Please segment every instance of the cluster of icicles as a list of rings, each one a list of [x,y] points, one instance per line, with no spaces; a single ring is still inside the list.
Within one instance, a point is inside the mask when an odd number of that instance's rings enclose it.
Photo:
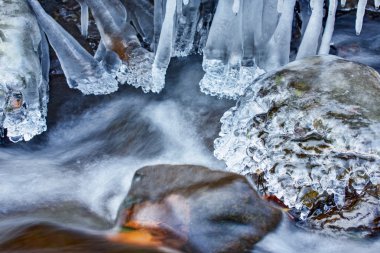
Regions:
[[[136,87],[140,87],[146,92],[160,92],[165,84],[165,76],[171,57],[180,57],[195,53],[203,53],[203,67],[206,73],[200,83],[201,90],[208,94],[236,99],[243,94],[245,89],[253,80],[266,71],[270,71],[286,64],[292,60],[318,54],[328,54],[334,27],[335,15],[339,0],[175,0],[130,0],[126,1],[114,0],[77,0],[81,7],[81,28],[83,36],[87,35],[89,8],[102,38],[94,57],[83,49],[75,39],[61,27],[43,9],[37,0],[28,0],[36,16],[39,23],[57,54],[69,85],[80,90],[85,94],[106,94],[116,91],[119,83],[127,83]],[[368,0],[359,0],[357,6],[356,33],[360,33]],[[301,38],[296,43],[297,53],[293,55],[291,48],[296,36],[292,36],[294,32],[296,20],[301,21],[299,27]],[[380,0],[375,0],[375,7],[379,7]],[[346,1],[341,0],[340,4],[344,6]],[[323,11],[326,5],[328,12]]]

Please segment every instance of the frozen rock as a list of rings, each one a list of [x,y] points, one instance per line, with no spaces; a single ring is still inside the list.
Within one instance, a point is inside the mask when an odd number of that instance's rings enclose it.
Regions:
[[[287,205],[300,211],[302,219],[308,220],[308,215],[326,213],[334,208],[342,211],[347,204],[348,197],[345,193],[349,186],[361,195],[370,184],[379,190],[380,180],[380,114],[378,109],[380,105],[380,75],[372,68],[333,56],[313,57],[291,63],[278,71],[266,75],[247,89],[247,93],[239,101],[237,105],[223,115],[220,136],[215,142],[215,154],[217,158],[224,160],[231,171],[247,174],[257,174],[263,179],[260,183],[262,190],[275,195]],[[347,227],[375,228],[380,213],[379,191],[372,191],[371,200],[365,196],[359,207],[349,212],[352,219],[347,215],[344,222]]]

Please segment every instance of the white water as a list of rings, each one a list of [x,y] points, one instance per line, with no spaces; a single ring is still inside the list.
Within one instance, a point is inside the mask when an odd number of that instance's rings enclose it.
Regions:
[[[338,239],[321,233],[316,233],[305,231],[298,229],[289,222],[285,220],[277,230],[266,237],[260,242],[256,246],[253,252],[258,253],[292,253],[296,252],[309,253],[377,253],[380,249],[380,240],[366,241],[361,241],[350,238],[342,238]]]
[[[126,195],[135,170],[147,165],[167,163],[172,164],[199,164],[214,168],[223,169],[224,165],[215,159],[204,143],[205,137],[210,134],[206,129],[215,129],[216,134],[218,117],[201,132],[197,130],[201,121],[205,120],[209,112],[219,110],[219,117],[226,108],[225,102],[201,95],[197,89],[196,79],[201,77],[200,67],[194,69],[194,63],[187,62],[187,68],[181,66],[175,70],[175,75],[169,83],[173,88],[170,94],[160,96],[164,101],[156,100],[160,97],[152,96],[148,98],[141,92],[135,92],[131,89],[109,99],[95,103],[88,109],[75,116],[67,114],[78,101],[83,99],[80,94],[72,93],[73,99],[59,108],[56,125],[50,128],[48,133],[33,142],[0,148],[0,221],[11,216],[36,216],[33,210],[41,208],[45,210],[42,215],[52,212],[48,216],[59,221],[72,222],[71,218],[54,217],[54,208],[58,208],[66,203],[72,203],[87,210],[111,223],[115,220],[120,203]],[[200,97],[195,102],[193,97]],[[203,116],[198,114],[203,111]]]

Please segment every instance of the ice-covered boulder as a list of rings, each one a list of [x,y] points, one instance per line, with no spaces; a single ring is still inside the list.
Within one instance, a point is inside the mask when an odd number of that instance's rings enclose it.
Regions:
[[[259,179],[258,186],[265,192],[276,195],[287,205],[300,211],[302,219],[311,219],[318,216],[319,221],[315,223],[327,228],[348,229],[360,228],[372,230],[377,228],[380,210],[380,75],[372,68],[333,56],[317,56],[293,62],[275,72],[266,75],[247,89],[245,96],[240,99],[236,105],[223,115],[220,136],[215,142],[215,156],[225,161],[230,170],[244,174],[257,174]],[[321,222],[332,217],[325,214],[330,212],[340,213],[333,222]]]

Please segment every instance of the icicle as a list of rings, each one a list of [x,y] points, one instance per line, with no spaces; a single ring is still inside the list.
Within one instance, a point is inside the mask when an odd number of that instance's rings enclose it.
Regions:
[[[186,5],[190,4],[189,3],[189,0],[183,0],[183,4]]]
[[[45,34],[41,31],[41,42],[39,50],[40,59],[41,63],[42,73],[44,80],[48,83],[49,80],[50,64],[49,45]]]
[[[262,13],[263,14],[259,15],[261,20],[262,18],[261,24],[262,22],[262,31],[266,31],[261,33],[261,48],[264,48],[271,38],[275,31],[278,25],[280,15],[278,12],[277,6],[278,4],[278,0],[266,0],[264,1],[263,2]]]
[[[106,53],[106,49],[102,40],[100,40],[96,51],[94,57],[94,59],[100,62],[104,57]]]
[[[234,0],[232,7],[232,10],[235,15],[239,12],[240,6],[240,0]]]
[[[380,0],[375,0],[375,4],[374,2],[375,6],[376,7],[374,8],[379,9],[380,5]]]
[[[226,0],[224,1],[219,1],[204,51],[203,68],[206,72],[200,83],[201,91],[208,94],[235,99],[243,94],[246,88],[262,71],[257,68],[254,58],[255,52],[254,52],[256,41],[261,40],[261,36],[262,22],[261,24],[263,0],[249,0],[240,1],[239,13],[235,14],[230,10],[234,0]]]
[[[346,4],[346,0],[341,0],[341,7],[344,8]]]
[[[183,4],[183,0],[177,0],[176,6],[177,10],[177,16],[180,15],[182,15],[183,11],[182,10]]]
[[[157,50],[157,49],[160,37],[162,26],[163,21],[165,12],[164,11],[165,6],[164,5],[164,0],[155,0],[154,3],[154,35],[153,46],[155,53]]]
[[[283,11],[284,5],[284,1],[286,0],[278,0],[277,9],[278,13],[282,13]]]
[[[170,61],[172,55],[173,43],[174,22],[176,10],[176,4],[177,4],[176,0],[167,0],[166,6],[165,17],[163,22],[159,41],[152,69],[152,73],[153,81],[159,85],[163,87],[165,83],[165,79],[166,71]]]
[[[132,22],[137,31],[142,38],[145,43],[149,44],[153,44],[154,26],[154,4],[149,0],[129,0],[124,2],[127,9],[128,17]]]
[[[266,70],[272,70],[284,65],[289,62],[290,48],[291,39],[292,35],[292,27],[294,10],[295,2],[297,0],[287,0],[284,4],[278,25],[273,35],[268,44],[267,55]]]
[[[367,4],[367,0],[359,0],[357,8],[356,21],[355,26],[355,30],[357,35],[360,35],[362,29],[363,21],[365,13],[365,9]]]
[[[197,31],[197,25],[200,18],[199,7],[201,3],[201,0],[193,0],[187,5],[182,7],[182,1],[176,2],[181,5],[181,12],[177,12],[176,21],[174,28],[174,42],[172,56],[183,57],[188,55],[192,52],[194,44],[195,35]]]
[[[110,50],[117,51],[121,50],[121,46],[120,43],[124,35],[123,34],[127,18],[127,13],[125,8],[119,0],[105,0],[101,1],[95,0],[80,0],[84,1],[91,10],[105,47]]]
[[[152,70],[153,54],[142,47],[135,30],[131,24],[127,20],[127,12],[122,3],[118,0],[105,0],[101,1],[95,0],[84,0],[89,7],[92,13],[99,31],[101,35],[101,39],[106,49],[105,57],[110,55],[109,51],[115,52],[119,57],[122,62],[122,64],[117,72],[117,80],[121,83],[127,83],[137,88],[141,87],[145,93],[151,91],[158,92],[163,88],[152,82]],[[118,65],[120,63],[111,57],[111,61],[107,61],[106,68],[115,69]],[[107,66],[112,63],[117,64],[114,66]]]
[[[263,38],[263,20],[263,16],[264,2],[261,0],[246,0],[242,2],[240,10],[242,13],[240,23],[241,21],[242,37],[242,43],[243,53],[242,66],[249,66],[251,67],[255,65],[255,55],[258,48],[262,42]]]
[[[298,52],[296,59],[300,59],[308,56],[315,55],[317,52],[319,39],[321,32],[322,28],[323,12],[323,6],[324,0],[311,0],[310,5],[312,9],[312,14],[311,16],[300,46]]]
[[[322,40],[319,52],[320,55],[325,54],[329,54],[330,48],[330,44],[334,29],[336,11],[338,3],[337,0],[330,0],[329,3],[329,8],[328,15]]]
[[[89,12],[87,4],[83,2],[83,0],[79,1],[78,1],[81,7],[81,32],[82,36],[86,37],[87,39],[88,33],[88,28],[89,16]]]
[[[69,86],[80,90],[85,94],[107,94],[116,91],[118,88],[117,82],[111,75],[107,73],[101,65],[68,33],[52,18],[45,12],[37,0],[27,0],[35,13],[38,21],[41,27],[46,34],[52,47],[55,51],[59,59],[67,80]]]
[[[308,0],[301,0],[299,1],[300,7],[300,14],[299,14],[302,24],[301,29],[301,33],[302,37],[304,35],[311,15],[310,1]]]

